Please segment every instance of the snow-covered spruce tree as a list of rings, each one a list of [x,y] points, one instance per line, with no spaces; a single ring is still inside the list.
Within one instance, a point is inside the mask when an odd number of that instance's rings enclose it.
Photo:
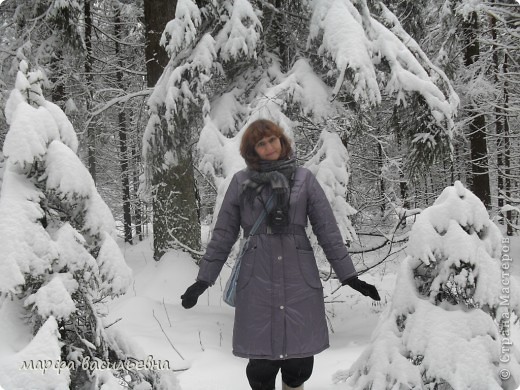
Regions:
[[[434,155],[441,147],[448,148],[452,137],[454,115],[458,100],[444,73],[431,62],[417,44],[402,28],[393,14],[381,2],[372,2],[370,11],[366,1],[333,0],[295,1],[230,0],[205,2],[201,8],[193,0],[178,0],[176,18],[167,25],[163,38],[171,59],[150,100],[151,116],[144,139],[144,156],[147,168],[147,182],[151,184],[156,162],[153,157],[157,150],[173,165],[178,161],[178,155],[168,150],[165,143],[158,143],[162,119],[167,125],[169,142],[175,144],[187,134],[198,140],[201,173],[208,175],[218,189],[217,210],[232,174],[245,166],[237,151],[242,132],[250,122],[258,118],[266,118],[276,121],[295,139],[301,164],[305,164],[319,150],[319,156],[335,155],[333,165],[328,159],[318,158],[309,163],[330,196],[344,197],[348,183],[348,173],[341,168],[348,166],[345,140],[353,104],[366,108],[380,104],[383,94],[396,97],[395,104],[408,104],[420,98],[421,104],[429,113],[430,126],[424,126],[424,130],[410,135],[411,157]],[[342,232],[352,232],[348,219],[342,218]],[[327,142],[334,132],[337,142]],[[334,150],[326,150],[332,145]]]
[[[110,211],[97,192],[90,174],[76,155],[78,144],[76,134],[64,113],[54,104],[45,100],[41,91],[41,72],[29,72],[27,64],[22,60],[14,89],[8,99],[5,112],[10,127],[4,144],[5,168],[0,196],[0,280],[1,308],[16,307],[16,310],[1,310],[1,321],[21,321],[14,313],[22,312],[34,335],[28,344],[12,356],[3,357],[0,367],[0,384],[6,388],[73,389],[90,382],[95,389],[104,388],[116,389],[116,376],[124,372],[101,371],[82,366],[85,359],[112,362],[125,358],[123,351],[105,329],[103,307],[106,300],[125,292],[131,281],[131,273],[115,241],[115,223]],[[21,369],[23,362],[50,361],[54,365],[45,371]],[[66,367],[55,366],[61,361]]]
[[[498,227],[491,221],[484,204],[458,181],[454,185],[446,188],[432,206],[424,210],[418,217],[411,231],[407,257],[403,263],[397,279],[391,305],[388,306],[372,336],[371,344],[348,370],[338,372],[334,377],[337,382],[347,381],[353,390],[419,389],[454,390],[470,389],[475,390],[516,389],[520,381],[520,350],[515,346],[511,346],[510,327],[520,312],[520,282],[509,272],[510,258],[502,257],[503,239]]]

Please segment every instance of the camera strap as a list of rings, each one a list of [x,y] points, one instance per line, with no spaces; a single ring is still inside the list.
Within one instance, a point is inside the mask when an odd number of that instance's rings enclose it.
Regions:
[[[254,235],[265,217],[268,215],[272,208],[274,199],[274,194],[272,193],[269,198],[266,205],[261,201],[264,208],[261,215],[259,216],[250,232],[249,231],[248,237]]]

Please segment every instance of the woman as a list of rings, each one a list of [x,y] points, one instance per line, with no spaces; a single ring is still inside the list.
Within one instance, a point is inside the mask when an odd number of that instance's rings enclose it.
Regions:
[[[274,390],[276,374],[281,370],[284,389],[303,389],[303,383],[311,376],[314,355],[329,347],[322,286],[312,248],[305,232],[308,218],[319,242],[340,281],[379,301],[377,288],[357,279],[357,274],[342,238],[329,203],[321,186],[310,171],[295,165],[289,140],[278,125],[268,120],[258,120],[250,124],[242,138],[240,151],[248,167],[234,175],[225,195],[210,242],[201,262],[197,280],[181,297],[183,306],[188,309],[195,305],[199,296],[210,286],[214,284],[242,227],[245,238],[265,208],[269,198],[273,194],[273,206],[251,240],[243,257],[237,285],[236,307],[233,337],[233,354],[250,359],[246,371],[252,390]]]

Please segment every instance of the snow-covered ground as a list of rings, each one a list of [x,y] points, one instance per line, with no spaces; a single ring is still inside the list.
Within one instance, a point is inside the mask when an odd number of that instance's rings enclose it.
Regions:
[[[231,348],[234,310],[221,301],[221,292],[231,268],[225,267],[221,275],[221,284],[217,283],[204,294],[194,308],[187,310],[181,306],[180,296],[196,277],[197,267],[189,256],[181,252],[169,252],[157,263],[152,258],[151,242],[147,240],[134,246],[123,246],[125,258],[134,272],[135,282],[128,293],[110,305],[108,323],[121,318],[113,327],[127,336],[140,347],[142,356],[152,355],[157,360],[168,360],[172,368],[182,370],[178,375],[182,390],[239,390],[249,388],[245,374],[247,360],[232,356]],[[333,330],[330,335],[330,348],[316,356],[314,372],[306,387],[313,390],[346,389],[345,385],[334,385],[331,378],[336,371],[348,368],[369,342],[371,333],[376,325],[384,304],[374,305],[373,301],[346,287],[342,287],[333,297],[326,299],[337,301],[328,305],[330,324]],[[362,279],[375,283],[380,291],[383,301],[388,300],[395,277],[390,274],[382,280],[365,275]],[[337,286],[332,282],[325,285],[326,293]]]
[[[153,355],[155,359],[168,359],[172,368],[182,370],[177,374],[182,390],[240,390],[249,388],[245,374],[247,360],[235,357],[231,353],[233,310],[221,301],[221,292],[230,271],[230,267],[224,267],[220,281],[202,295],[194,309],[186,310],[181,305],[180,296],[196,277],[197,267],[189,256],[184,253],[174,251],[167,254],[157,263],[152,258],[151,242],[147,240],[134,246],[123,246],[125,258],[134,272],[135,282],[129,292],[110,306],[109,322],[121,318],[114,327],[125,334],[140,347],[142,356]],[[327,305],[329,322],[331,348],[316,356],[313,375],[306,384],[306,390],[350,389],[346,384],[334,384],[332,378],[337,371],[348,369],[370,342],[370,338],[382,312],[391,298],[398,264],[386,265],[386,271],[376,270],[373,275],[363,275],[362,279],[375,284],[380,291],[383,304],[377,304],[347,287],[342,287],[331,297],[329,292],[338,286],[333,282],[325,282],[326,301],[336,301]],[[520,259],[520,237],[512,237],[510,251],[511,257]],[[520,264],[515,264],[514,273],[520,276]],[[278,376],[277,389],[281,388],[281,380]],[[515,345],[520,340],[515,336]],[[407,253],[402,252],[401,260]]]

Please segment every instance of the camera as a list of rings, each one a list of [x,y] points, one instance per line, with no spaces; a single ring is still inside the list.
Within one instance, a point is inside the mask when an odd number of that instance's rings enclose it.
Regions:
[[[268,218],[270,227],[271,226],[286,226],[288,223],[288,212],[280,208],[275,208],[277,209],[272,210]]]

